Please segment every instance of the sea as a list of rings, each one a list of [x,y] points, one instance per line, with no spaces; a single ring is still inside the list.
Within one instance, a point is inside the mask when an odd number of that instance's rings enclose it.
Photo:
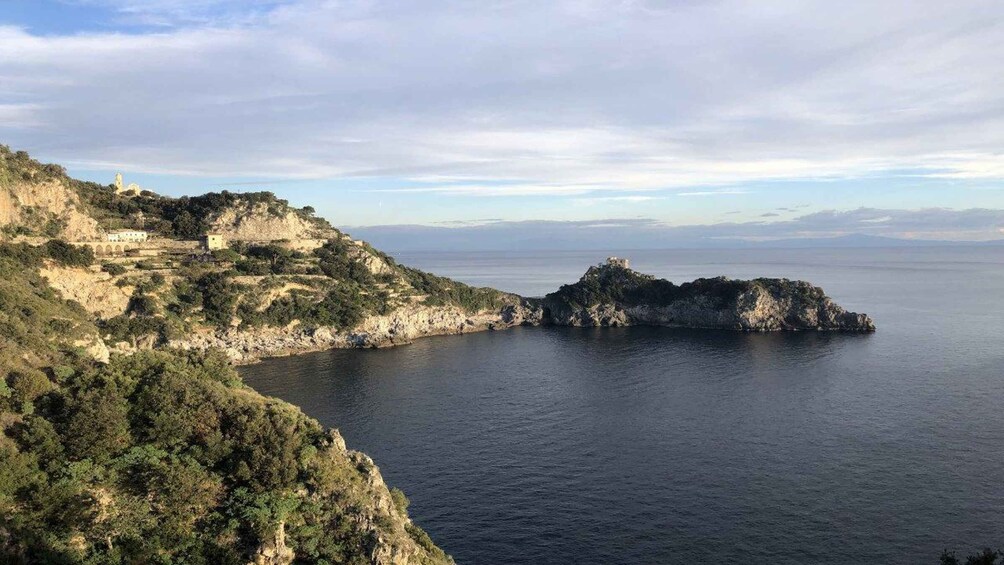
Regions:
[[[247,383],[262,393],[290,401],[326,425],[340,429],[350,447],[372,455],[388,483],[409,495],[411,517],[460,564],[640,564],[705,563],[780,564],[935,564],[945,548],[963,555],[982,547],[1004,547],[1004,247],[913,248],[407,253],[395,255],[399,262],[470,283],[537,297],[578,279],[587,268],[611,255],[629,258],[634,269],[680,283],[700,277],[782,277],[812,281],[848,310],[870,314],[878,328],[874,334],[740,332],[659,328],[525,328],[418,340],[412,345],[380,350],[340,350],[276,359],[241,369]]]

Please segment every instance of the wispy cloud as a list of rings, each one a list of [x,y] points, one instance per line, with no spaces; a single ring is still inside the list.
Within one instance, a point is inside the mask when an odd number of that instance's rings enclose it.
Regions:
[[[676,196],[682,196],[686,197],[695,196],[701,197],[710,196],[739,195],[750,193],[746,190],[733,189],[731,190],[721,190],[699,191],[694,191],[678,192]]]

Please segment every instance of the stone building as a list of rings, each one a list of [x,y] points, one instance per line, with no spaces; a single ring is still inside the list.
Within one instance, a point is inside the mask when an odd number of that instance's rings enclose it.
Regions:
[[[226,242],[224,236],[218,233],[208,233],[202,237],[202,245],[203,249],[210,251],[224,249],[226,248]]]
[[[110,242],[122,242],[137,243],[146,242],[148,238],[148,234],[146,231],[138,230],[117,230],[107,234],[106,239]]]
[[[613,256],[608,257],[606,261],[608,265],[627,269],[629,266],[629,260],[625,258],[620,258]]]
[[[127,186],[123,187],[123,177],[121,173],[116,173],[114,181],[115,193],[118,194],[128,196],[134,196],[138,195],[142,192],[142,188],[136,183],[131,183]]]

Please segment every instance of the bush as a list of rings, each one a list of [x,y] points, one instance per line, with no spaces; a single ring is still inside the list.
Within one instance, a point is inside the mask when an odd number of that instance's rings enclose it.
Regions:
[[[393,502],[398,511],[403,514],[406,514],[410,503],[403,491],[393,486],[389,491]]]
[[[208,323],[223,327],[227,326],[231,323],[238,299],[237,288],[229,280],[225,273],[211,272],[200,277],[195,284],[199,291],[202,301],[203,314]]]
[[[999,551],[992,550],[986,547],[983,551],[975,554],[969,554],[966,559],[965,565],[996,565],[999,559],[1003,554]],[[941,565],[959,565],[961,563],[954,552],[949,552],[945,549],[940,558]]]
[[[121,264],[113,263],[104,263],[101,268],[103,272],[107,273],[113,276],[119,276],[127,272],[127,268]]]
[[[504,293],[494,289],[473,287],[444,277],[440,277],[423,271],[406,267],[400,267],[403,275],[409,284],[419,292],[426,295],[425,304],[435,306],[454,304],[459,306],[468,312],[475,312],[484,310],[502,308]]]
[[[119,315],[104,321],[100,326],[103,333],[109,337],[109,341],[114,342],[124,341],[128,342],[148,336],[154,336],[157,344],[167,343],[171,339],[175,337],[176,331],[166,319],[157,317],[132,317],[125,315]]]
[[[54,387],[46,375],[40,371],[32,369],[12,372],[7,378],[8,385],[11,391],[11,399],[22,412],[29,413],[33,410],[33,402],[40,396],[48,392]]]
[[[243,275],[258,276],[263,276],[271,274],[272,270],[267,262],[261,260],[251,259],[239,260],[235,265],[235,268],[237,272]]]
[[[48,257],[65,266],[78,266],[83,267],[90,266],[94,261],[94,254],[92,248],[85,246],[75,246],[61,240],[53,239],[47,242],[44,246],[46,254]]]
[[[372,285],[374,281],[373,276],[367,267],[360,261],[356,260],[353,256],[357,251],[344,240],[338,239],[329,241],[313,252],[318,259],[318,266],[325,275],[332,278],[355,283],[364,286]]]

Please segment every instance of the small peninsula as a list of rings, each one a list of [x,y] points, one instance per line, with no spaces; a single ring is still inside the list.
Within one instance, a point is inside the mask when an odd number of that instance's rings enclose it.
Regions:
[[[798,330],[831,330],[857,332],[870,332],[876,329],[868,315],[848,312],[828,298],[822,289],[804,281],[761,278],[750,280],[734,280],[722,277],[700,279],[679,285],[631,270],[626,259],[612,257],[602,264],[590,268],[579,281],[546,296],[541,302],[546,322],[551,324],[577,326],[606,326],[645,325],[754,331]]]
[[[58,165],[44,164],[0,144],[0,560],[15,562],[172,562],[286,565],[295,562],[369,563],[389,565],[449,563],[453,562],[408,515],[405,494],[388,487],[370,457],[347,449],[337,430],[326,430],[289,403],[263,397],[243,384],[233,365],[275,356],[340,347],[379,347],[406,344],[419,337],[504,329],[519,325],[604,326],[648,325],[749,331],[813,330],[869,332],[876,328],[868,316],[845,311],[811,283],[782,279],[702,279],[679,285],[631,270],[626,260],[614,258],[588,269],[581,279],[539,299],[475,287],[406,266],[330,225],[309,207],[296,208],[269,192],[217,193],[171,199],[118,177],[107,185],[73,179]]]

